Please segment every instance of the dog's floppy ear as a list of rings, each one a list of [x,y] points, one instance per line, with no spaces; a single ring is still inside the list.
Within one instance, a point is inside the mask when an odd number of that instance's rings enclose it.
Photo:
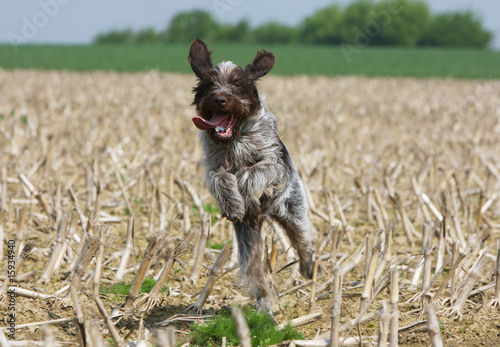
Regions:
[[[260,50],[254,58],[251,64],[248,64],[245,69],[245,72],[250,80],[255,80],[267,74],[273,67],[275,63],[275,57],[273,53],[269,51]]]
[[[201,78],[204,73],[212,68],[211,55],[212,52],[208,50],[207,45],[202,41],[198,39],[194,39],[190,47],[188,59],[191,65],[193,71],[197,77]]]

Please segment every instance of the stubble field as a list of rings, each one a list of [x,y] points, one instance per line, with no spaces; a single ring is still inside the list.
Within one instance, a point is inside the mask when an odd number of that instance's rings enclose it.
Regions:
[[[15,312],[15,341],[43,341],[51,337],[60,345],[77,344],[80,328],[90,345],[113,344],[112,325],[123,343],[145,340],[153,342],[150,330],[175,328],[177,345],[188,344],[189,325],[228,306],[254,304],[234,269],[218,279],[203,306],[201,317],[185,309],[197,300],[224,243],[232,242],[231,224],[219,217],[215,202],[204,187],[198,131],[191,122],[193,76],[164,73],[122,73],[0,70],[0,223],[2,284],[2,330],[8,333],[10,313]],[[281,138],[287,145],[306,186],[314,230],[314,245],[323,271],[312,284],[299,277],[294,266],[278,271],[295,258],[281,232],[271,224],[265,224],[266,253],[278,299],[274,315],[279,324],[312,313],[322,313],[314,321],[298,327],[308,341],[315,339],[318,347],[330,337],[334,267],[342,276],[341,325],[362,316],[369,317],[340,328],[340,335],[348,344],[361,336],[364,344],[377,343],[381,316],[384,327],[394,305],[399,309],[399,345],[426,346],[439,334],[446,345],[500,345],[500,288],[495,289],[500,218],[500,81],[343,77],[266,77],[258,84],[271,111],[277,115]],[[124,295],[101,293],[119,282],[133,283],[149,242],[152,253],[147,278],[158,277],[165,267],[169,275],[161,281],[169,290],[127,301]],[[17,294],[10,297],[8,265],[14,265]],[[174,250],[190,229],[195,235],[181,250]],[[126,246],[127,224],[133,219],[133,240]],[[230,258],[218,274],[235,267]],[[25,245],[33,248],[19,258]],[[437,311],[438,329],[431,323]],[[39,323],[55,320],[46,329]],[[379,308],[387,306],[385,313],[379,315]],[[112,317],[107,324],[103,311]],[[98,289],[100,300],[93,299]],[[390,276],[398,275],[391,285]]]

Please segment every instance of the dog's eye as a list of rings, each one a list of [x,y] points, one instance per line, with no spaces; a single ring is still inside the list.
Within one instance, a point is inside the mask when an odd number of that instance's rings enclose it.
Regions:
[[[233,86],[236,88],[239,88],[240,86],[240,84],[236,82],[234,84],[233,82]]]

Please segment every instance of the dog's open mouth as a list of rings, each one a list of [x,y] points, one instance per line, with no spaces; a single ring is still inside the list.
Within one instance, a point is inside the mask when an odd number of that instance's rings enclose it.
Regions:
[[[233,132],[233,128],[236,121],[236,117],[232,115],[228,112],[222,111],[215,111],[209,121],[205,119],[200,117],[195,117],[192,119],[196,127],[201,130],[215,129],[216,135],[222,138],[227,138],[231,136]]]

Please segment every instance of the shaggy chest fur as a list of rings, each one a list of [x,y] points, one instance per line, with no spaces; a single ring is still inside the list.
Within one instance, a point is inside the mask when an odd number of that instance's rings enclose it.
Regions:
[[[240,192],[250,191],[259,202],[263,213],[277,212],[281,209],[284,199],[289,198],[290,188],[296,181],[297,176],[287,149],[277,134],[276,117],[264,107],[257,114],[242,125],[241,134],[232,144],[225,146],[218,145],[211,141],[205,132],[201,132],[200,136],[204,152],[203,163],[206,171],[205,176],[208,182],[214,173],[222,171],[235,175]]]
[[[241,130],[241,134],[232,144],[225,146],[216,144],[210,140],[205,131],[200,133],[200,137],[204,152],[204,158],[203,162],[208,174],[209,172],[221,169],[233,174],[252,166],[260,162],[273,163],[279,166],[284,164],[280,158],[283,154],[283,145],[277,134],[275,117],[264,106],[259,113],[243,124]]]

